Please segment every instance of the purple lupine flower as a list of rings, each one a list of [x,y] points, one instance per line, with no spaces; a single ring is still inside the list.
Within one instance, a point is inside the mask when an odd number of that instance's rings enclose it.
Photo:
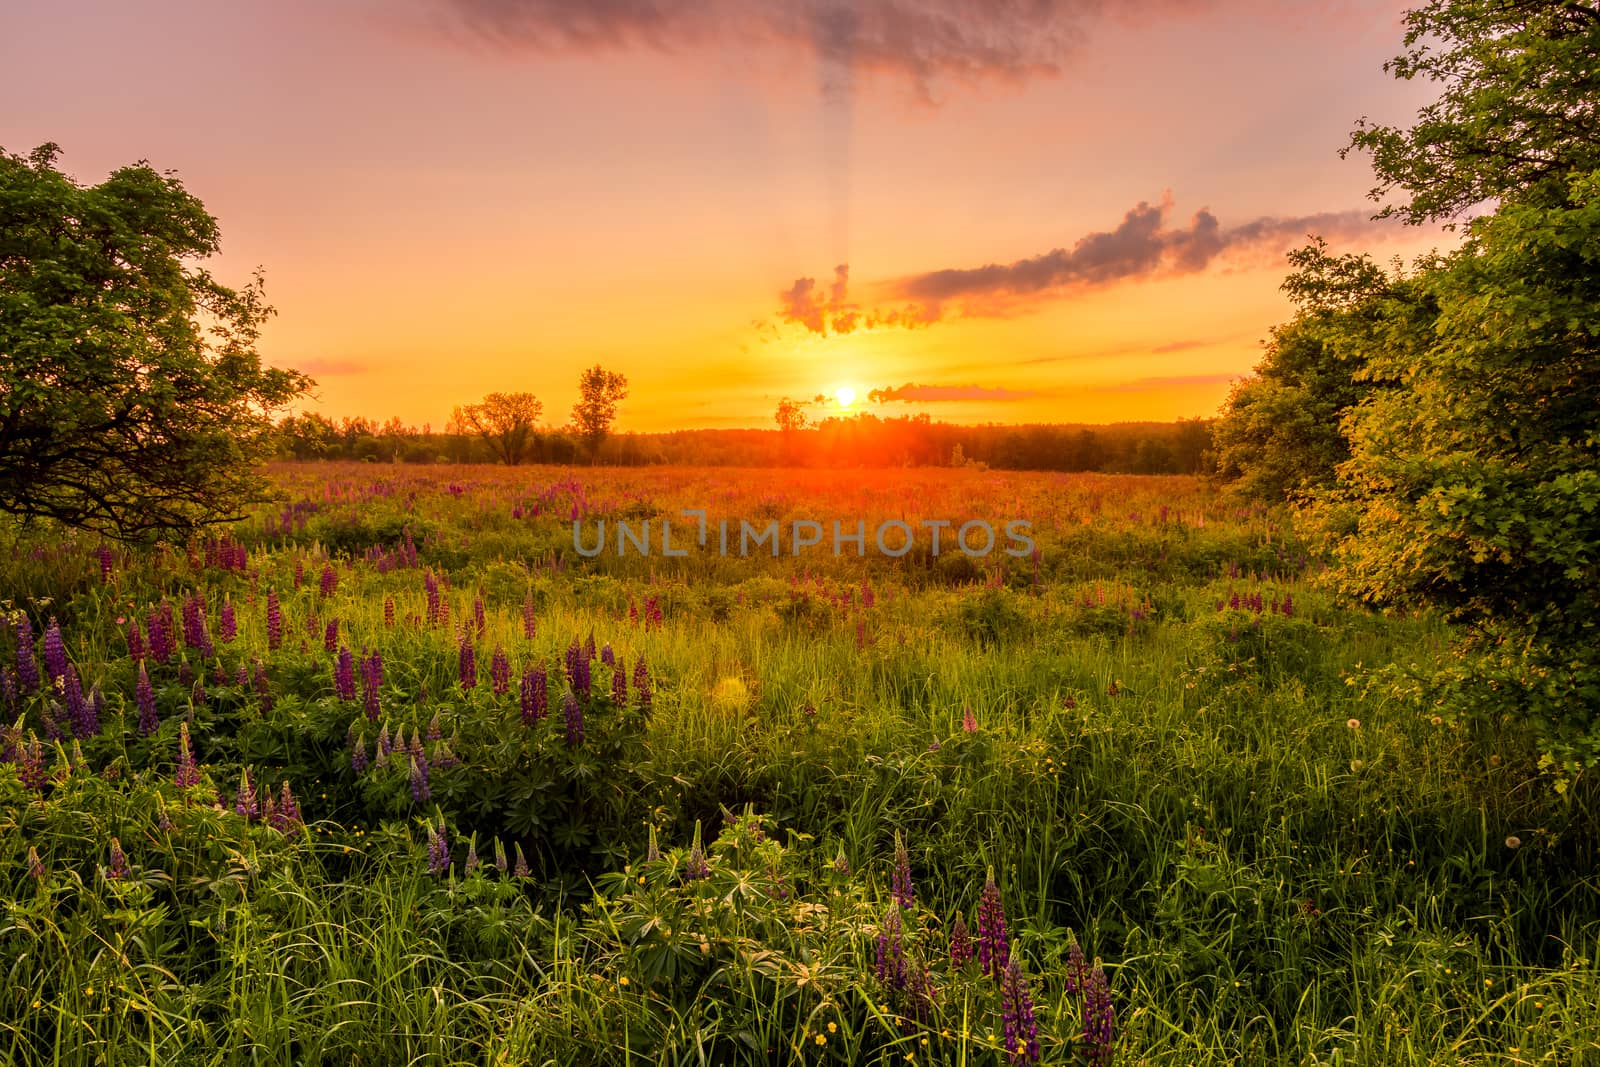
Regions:
[[[642,656],[636,663],[633,675],[633,684],[637,703],[642,710],[649,711],[652,705],[653,690],[649,671]]]
[[[0,668],[0,701],[8,711],[16,708],[18,701],[18,687],[15,672],[10,666]]]
[[[469,846],[464,865],[464,873],[469,875],[478,869],[480,864],[480,860],[476,849],[475,836],[469,840]]]
[[[192,666],[188,662],[186,658],[180,661],[178,676],[180,684],[185,685],[189,685],[194,681],[196,676]]]
[[[628,678],[624,662],[618,662],[615,666],[612,679],[611,696],[613,701],[619,708],[627,706]]]
[[[431,627],[438,624],[441,617],[442,600],[438,583],[432,571],[430,570],[424,573],[424,583],[427,603],[426,622]]]
[[[361,660],[363,700],[366,717],[370,721],[377,721],[381,714],[380,693],[383,677],[383,660],[380,652],[374,651]]]
[[[128,873],[128,867],[125,855],[117,837],[112,837],[110,844],[110,862],[106,872],[106,877],[110,879],[123,879]]]
[[[686,858],[685,865],[681,876],[683,881],[692,881],[707,878],[710,874],[710,867],[702,845],[701,823],[697,820],[690,850]]]
[[[138,712],[138,732],[143,736],[148,736],[156,732],[159,727],[154,692],[143,662],[139,662],[135,693]]]
[[[477,684],[475,650],[470,632],[462,632],[458,653],[458,676],[461,688],[465,690],[473,689]]]
[[[175,783],[179,789],[186,789],[198,784],[200,777],[198,767],[192,752],[188,722],[180,722],[180,749],[175,776]]]
[[[961,913],[958,912],[952,925],[949,947],[949,956],[952,967],[958,969],[962,968],[973,958],[974,950],[969,930]]]
[[[516,856],[516,861],[512,872],[514,877],[519,878],[526,878],[530,876],[530,869],[519,843],[514,845]]]
[[[1011,958],[1006,967],[1002,983],[1002,1035],[1009,1062],[1013,1064],[1036,1062],[1040,1059],[1040,1049],[1037,1039],[1037,1029],[1033,1003],[1026,978],[1022,974],[1019,961]]]
[[[136,660],[142,660],[145,655],[145,646],[141,634],[139,624],[136,619],[128,620],[125,639],[127,644],[129,658]]]
[[[396,619],[396,608],[394,600],[391,596],[386,596],[384,600],[383,612],[384,614],[384,624],[386,628],[391,628],[395,625]]]
[[[229,599],[224,599],[219,611],[219,636],[224,643],[231,643],[235,640],[237,633],[237,622],[235,610]]]
[[[474,625],[478,638],[481,639],[485,636],[487,627],[485,606],[481,595],[475,597],[473,611]]]
[[[1064,986],[1066,992],[1075,995],[1084,990],[1088,972],[1088,965],[1080,945],[1074,937],[1069,947]]]
[[[41,880],[45,877],[46,872],[35,846],[30,845],[27,855],[28,872],[30,877],[36,881]]]
[[[493,691],[496,696],[504,696],[509,690],[511,669],[508,657],[502,646],[497,645],[492,656],[491,665],[491,678]]]
[[[333,652],[339,648],[339,633],[340,625],[338,619],[332,619],[326,625],[324,633],[324,651]]]
[[[75,738],[88,737],[98,733],[99,725],[97,721],[92,721],[92,710],[85,699],[79,675],[75,667],[69,664],[64,675],[58,684],[66,699],[68,722]]]
[[[235,811],[249,821],[254,820],[260,812],[256,792],[250,778],[249,768],[242,770],[241,782],[236,796]]]
[[[28,743],[19,746],[17,762],[17,773],[24,787],[35,792],[41,792],[51,777],[45,764],[42,745],[36,737],[30,733]]]
[[[338,574],[330,562],[325,564],[321,574],[320,587],[320,595],[325,598],[330,597],[336,592],[338,581]]]
[[[102,584],[108,584],[111,580],[114,562],[114,555],[110,547],[103,543],[96,548],[96,553]]]
[[[848,858],[841,843],[838,847],[836,856],[832,863],[833,870],[837,873],[846,876],[850,874],[851,868]]]
[[[1083,1039],[1087,1047],[1087,1059],[1090,1064],[1106,1067],[1111,1062],[1114,1042],[1115,1014],[1106,977],[1098,960],[1087,974],[1084,994]]]
[[[543,666],[535,666],[523,672],[520,688],[521,719],[525,725],[530,725],[544,717],[547,711],[547,679]]]
[[[536,637],[537,627],[534,597],[530,590],[526,595],[523,606],[523,630],[525,638],[531,641]]]
[[[391,752],[391,744],[387,722],[382,727],[376,743],[375,758],[374,762],[376,766],[381,768],[386,766]]]
[[[347,646],[339,646],[334,671],[334,685],[337,698],[345,702],[355,701],[357,694],[354,657]]]
[[[426,740],[431,741],[438,741],[443,737],[442,728],[439,712],[435,710],[428,724],[426,732]]]
[[[431,790],[429,778],[429,771],[426,759],[413,756],[410,761],[409,780],[410,791],[414,802],[420,804],[426,802],[431,796]]]
[[[608,666],[614,666],[615,662],[615,655],[609,643],[606,643],[600,651],[599,658],[602,663]]]
[[[421,728],[414,728],[409,743],[406,747],[408,752],[412,757],[421,761],[426,765],[426,759]],[[401,734],[403,738],[403,728]]]
[[[265,665],[260,659],[254,659],[253,664],[253,683],[263,712],[270,712],[273,704],[269,680]]]
[[[566,739],[569,747],[581,746],[585,738],[585,727],[582,707],[580,702],[572,692],[568,691],[563,696],[563,708]]]
[[[293,586],[297,589],[304,583],[304,561],[296,557],[293,579]]]
[[[588,668],[581,644],[574,640],[565,652],[565,670],[569,685],[574,691],[578,691],[580,678],[587,682]],[[586,696],[588,689],[586,683],[582,689]]]
[[[909,855],[899,831],[895,834],[895,864],[891,879],[891,894],[899,906],[908,910],[914,907],[915,899],[910,868]]]
[[[248,688],[250,684],[250,677],[249,668],[247,664],[241,661],[238,665],[234,677],[233,682],[236,687],[242,690]]]
[[[41,719],[46,738],[52,742],[59,741],[62,736],[59,720],[62,710],[59,704],[53,699],[48,701],[46,706],[41,713]]]
[[[980,899],[978,922],[978,957],[981,969],[984,973],[998,980],[1003,976],[1009,957],[1008,931],[1000,891],[994,879],[993,869],[990,867]]]
[[[501,875],[506,875],[509,866],[506,853],[502,842],[498,836],[494,841],[494,864]]]
[[[84,724],[87,729],[84,736],[94,736],[99,734],[105,713],[106,705],[104,694],[99,683],[95,683],[91,688],[84,711]]]
[[[176,651],[176,636],[171,617],[172,613],[171,605],[164,602],[158,607],[152,608],[147,614],[145,629],[148,639],[150,657],[158,663],[169,663]]]
[[[46,671],[52,682],[65,677],[68,665],[67,656],[61,631],[58,621],[52,618],[44,634],[42,648]]]
[[[282,784],[277,805],[276,817],[272,825],[282,833],[287,834],[304,823],[299,802],[293,794],[287,778]]]
[[[269,650],[276,650],[280,648],[282,641],[283,621],[281,607],[275,590],[269,590],[266,599],[266,625]]]
[[[41,682],[40,672],[34,653],[33,632],[29,621],[25,613],[19,611],[16,618],[16,637],[17,641],[16,662],[16,670],[19,688],[25,693],[38,689]]]
[[[369,760],[364,738],[364,731],[358,734],[352,747],[351,763],[352,769],[358,775],[364,772],[369,764]]]
[[[428,870],[430,874],[438,875],[446,872],[450,866],[450,852],[447,833],[442,815],[438,828],[429,825]]]
[[[593,661],[597,655],[596,643],[592,629],[587,638],[584,648],[584,656],[586,661]]]
[[[271,790],[267,788],[263,792],[261,820],[264,824],[277,829],[278,817],[277,806]]]
[[[206,603],[203,597],[197,593],[185,598],[183,605],[183,624],[184,642],[186,647],[198,650],[203,656],[208,657],[214,654],[214,648],[208,631]]]
[[[892,902],[880,923],[876,946],[876,978],[885,987],[896,992],[903,991],[907,984],[907,964],[903,935],[903,921],[899,905]]]

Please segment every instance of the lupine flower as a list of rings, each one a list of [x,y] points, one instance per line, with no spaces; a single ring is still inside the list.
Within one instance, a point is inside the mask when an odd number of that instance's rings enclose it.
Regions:
[[[580,644],[575,641],[569,647],[566,654],[566,672],[570,687],[574,693],[586,697],[590,694],[590,659]]]
[[[505,695],[509,690],[511,669],[508,657],[502,646],[497,645],[493,653],[491,663],[491,679],[493,693],[498,696]]]
[[[637,703],[640,708],[647,711],[651,708],[653,694],[650,674],[642,656],[636,664],[633,675],[633,682]]]
[[[470,633],[463,633],[460,642],[458,653],[458,675],[461,688],[465,690],[473,689],[476,684],[476,666],[475,651]]]
[[[339,622],[336,618],[326,624],[324,635],[324,651],[333,652],[339,648]]]
[[[346,702],[355,701],[357,694],[354,657],[348,646],[339,646],[334,671],[334,685],[337,698]]]
[[[507,872],[509,866],[506,853],[500,838],[496,837],[494,841],[494,865],[502,876]]]
[[[983,972],[998,980],[1002,977],[1009,958],[1008,931],[999,889],[990,868],[981,894],[978,921],[978,958]]]
[[[321,573],[320,588],[320,595],[325,598],[331,596],[335,593],[338,582],[338,575],[331,563],[326,563]]]
[[[50,777],[49,772],[45,764],[42,745],[36,737],[30,733],[28,744],[18,745],[17,772],[20,780],[25,788],[35,792],[42,792]]]
[[[520,699],[521,717],[524,724],[529,725],[543,718],[547,711],[547,683],[545,671],[542,666],[536,666],[524,671],[520,687]]]
[[[1083,1040],[1087,1047],[1087,1059],[1089,1063],[1103,1067],[1111,1062],[1114,1042],[1115,1014],[1106,977],[1098,961],[1089,971],[1085,982],[1083,1028]]]
[[[189,685],[194,681],[196,676],[193,668],[189,663],[185,657],[179,664],[178,681],[183,685]]]
[[[301,825],[303,821],[300,806],[293,794],[289,783],[286,779],[282,784],[277,807],[276,818],[271,824],[281,832],[286,834]]]
[[[978,729],[978,724],[975,715],[970,706],[965,706],[963,710],[962,725],[963,731],[969,733],[975,733]]]
[[[914,907],[915,900],[909,862],[909,855],[898,830],[895,836],[895,864],[891,879],[891,894],[900,907],[910,909]]]
[[[42,649],[47,674],[52,681],[63,678],[66,673],[68,662],[62,634],[58,621],[52,618],[44,634]]]
[[[371,721],[376,721],[380,716],[380,689],[383,677],[383,663],[381,653],[376,650],[361,660],[363,700],[366,717]]]
[[[707,878],[710,874],[710,867],[703,848],[701,825],[697,819],[691,847],[686,859],[682,875],[683,881],[691,881]]]
[[[486,612],[484,602],[481,595],[475,597],[473,611],[474,627],[480,640],[486,635]]]
[[[35,846],[30,846],[27,855],[28,872],[30,877],[37,881],[43,879],[46,872]]]
[[[27,616],[19,610],[16,620],[16,630],[17,646],[16,657],[18,685],[22,692],[27,693],[39,688],[41,680],[38,665],[34,655],[33,633]]]
[[[527,862],[519,843],[514,845],[516,857],[513,873],[514,877],[519,878],[527,878],[530,874],[530,870]]]
[[[1088,971],[1088,965],[1080,945],[1074,937],[1069,947],[1064,984],[1065,992],[1075,995],[1084,990]]]
[[[229,599],[224,599],[219,611],[219,636],[224,643],[231,643],[235,640],[237,633],[237,621],[235,611]]]
[[[102,543],[97,548],[95,553],[98,561],[102,584],[109,583],[112,576],[114,560],[114,555],[110,547]]]
[[[1006,967],[1002,983],[1002,1037],[1010,1063],[1017,1064],[1038,1061],[1040,1057],[1033,1003],[1026,978],[1022,975],[1019,961],[1011,958]]]
[[[280,604],[275,590],[269,590],[266,599],[266,625],[269,650],[276,650],[280,648],[282,641],[283,622]]]
[[[880,924],[876,947],[876,964],[875,973],[878,981],[887,988],[896,992],[903,991],[907,984],[907,964],[903,935],[903,922],[899,905],[892,903],[885,913]]]
[[[214,647],[208,631],[206,602],[198,593],[185,598],[183,606],[183,621],[184,641],[186,646],[197,650],[204,656],[208,657],[214,654]]]
[[[627,686],[628,682],[626,669],[624,664],[619,662],[615,666],[613,673],[611,694],[613,702],[619,707],[625,707],[627,703]]]
[[[93,703],[85,698],[79,676],[75,667],[69,665],[63,686],[67,697],[68,709],[75,737],[84,738],[97,735],[100,730],[98,710]]]
[[[430,627],[439,624],[442,618],[442,599],[438,583],[431,570],[424,573],[424,584],[427,601],[427,622]]]
[[[242,771],[241,782],[236,796],[235,811],[249,821],[254,820],[259,814],[259,807],[255,789],[251,781],[249,770],[247,768]]]
[[[656,863],[661,857],[657,835],[657,831],[655,825],[651,824],[649,828],[649,834],[645,859],[647,863]]]
[[[351,765],[354,772],[360,774],[364,772],[369,764],[369,760],[363,733],[358,733],[352,748]]]
[[[140,660],[136,685],[136,703],[138,710],[138,731],[144,737],[156,732],[159,727],[159,721],[157,717],[155,697],[144,663]]]
[[[599,658],[602,663],[608,666],[614,666],[615,662],[615,656],[612,648],[609,643],[606,643],[599,653]]]
[[[172,609],[170,604],[164,602],[157,608],[152,608],[147,615],[146,624],[150,657],[159,663],[169,663],[176,651],[176,637],[172,620]]]
[[[248,665],[241,661],[238,665],[234,678],[234,685],[240,689],[246,689],[250,683],[250,677]]]
[[[834,871],[842,875],[848,876],[851,870],[849,862],[841,842],[837,850],[836,856],[832,864]]]
[[[532,640],[536,637],[537,627],[534,598],[531,591],[526,594],[523,606],[523,628],[525,639]]]
[[[384,624],[386,628],[390,628],[394,626],[396,621],[396,607],[393,598],[387,595],[384,600],[383,613],[384,611]]]
[[[126,636],[129,657],[135,660],[143,660],[145,653],[145,647],[137,620],[131,620],[127,623]]]
[[[425,758],[420,759],[414,756],[410,760],[409,783],[411,793],[414,802],[420,804],[426,802],[431,796],[428,765]]]
[[[376,743],[375,765],[381,768],[386,766],[391,750],[391,745],[387,722],[382,727]]]
[[[469,841],[469,846],[464,865],[464,873],[470,874],[477,870],[480,865],[480,860],[476,849],[475,838],[475,834]]]
[[[563,696],[563,708],[566,738],[569,747],[576,747],[583,744],[585,737],[585,727],[582,707],[578,698],[569,690]]]
[[[586,661],[593,661],[596,657],[597,653],[595,639],[592,630],[588,636],[584,649],[585,657]]]
[[[0,702],[9,710],[14,709],[18,702],[18,687],[14,670],[8,666],[0,669]]]
[[[271,712],[274,703],[265,664],[259,659],[255,659],[253,666],[253,679],[254,687],[258,696],[261,709],[264,713]]]
[[[426,734],[427,741],[438,741],[443,735],[442,730],[442,726],[439,714],[436,710],[428,723]]]
[[[959,911],[952,925],[949,948],[949,956],[952,967],[959,969],[963,967],[973,958],[974,950],[969,931],[962,915]]]
[[[430,874],[441,874],[447,871],[450,865],[450,853],[446,828],[442,816],[439,825],[436,829],[430,824],[429,829],[428,870]]]
[[[122,879],[128,874],[128,865],[118,837],[112,837],[110,845],[110,862],[106,872],[106,877],[110,879]]]
[[[180,722],[180,749],[174,783],[181,789],[186,789],[199,783],[199,771],[192,752],[188,722]]]
[[[295,568],[293,578],[293,586],[298,589],[304,582],[304,561],[298,558],[295,561]]]

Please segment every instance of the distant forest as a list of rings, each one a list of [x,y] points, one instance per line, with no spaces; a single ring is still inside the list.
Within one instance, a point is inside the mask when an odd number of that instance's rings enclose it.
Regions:
[[[611,466],[668,465],[840,468],[973,465],[1015,470],[1097,471],[1114,473],[1191,474],[1207,472],[1212,466],[1211,420],[1043,425],[958,425],[935,421],[925,415],[884,418],[867,411],[854,416],[829,418],[799,429],[702,429],[652,433],[614,433],[601,444],[597,461]],[[310,413],[285,418],[279,425],[281,458],[303,460],[327,459],[431,464],[495,461],[488,444],[476,435],[405,426],[396,419],[380,424],[361,417],[335,421]],[[570,464],[590,461],[581,440],[571,429],[536,430],[528,446],[528,463]]]

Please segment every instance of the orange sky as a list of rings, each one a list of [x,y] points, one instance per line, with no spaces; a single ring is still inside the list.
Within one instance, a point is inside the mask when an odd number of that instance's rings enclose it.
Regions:
[[[1438,233],[1365,226],[1371,173],[1364,159],[1336,157],[1356,117],[1404,123],[1432,90],[1391,81],[1380,65],[1400,47],[1399,3],[1152,0],[1106,16],[1085,0],[1049,0],[1028,17],[950,0],[840,0],[653,2],[646,0],[422,0],[254,5],[21,2],[0,16],[0,145],[14,153],[56,140],[67,168],[86,182],[137,158],[176,172],[221,221],[225,253],[215,273],[240,282],[260,263],[278,314],[261,341],[268,361],[309,371],[319,382],[314,410],[443,425],[452,407],[493,390],[535,392],[554,422],[566,419],[581,368],[599,361],[631,380],[618,429],[769,425],[778,397],[859,390],[925,387],[871,409],[958,421],[1106,421],[1210,415],[1286,311],[1281,254],[1314,221],[1338,249],[1406,256],[1449,240]],[[805,277],[824,306],[839,263],[850,264],[845,310],[886,324],[818,334],[780,296]]]

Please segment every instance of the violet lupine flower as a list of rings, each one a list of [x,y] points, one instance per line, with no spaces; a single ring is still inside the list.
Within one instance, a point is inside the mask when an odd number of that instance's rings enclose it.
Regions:
[[[242,690],[248,688],[250,684],[250,676],[248,664],[240,662],[235,673],[234,680],[234,686]]]
[[[624,663],[618,662],[615,666],[612,678],[611,694],[612,700],[619,708],[627,706],[627,689],[628,681],[626,669]]]
[[[352,747],[351,764],[352,770],[358,775],[364,772],[370,763],[364,739],[364,734],[359,732]]]
[[[878,981],[888,989],[898,992],[906,989],[908,973],[903,934],[903,921],[899,905],[892,903],[883,916],[877,937],[875,974]]]
[[[458,676],[461,688],[466,691],[475,688],[477,679],[476,674],[476,667],[475,650],[470,633],[463,632],[460,642],[458,653]]]
[[[486,612],[484,602],[481,596],[475,597],[473,610],[474,620],[474,627],[480,640],[486,635]]]
[[[114,554],[108,546],[103,543],[96,548],[96,553],[102,584],[108,584],[112,577],[114,561]]]
[[[391,743],[386,722],[382,727],[376,743],[375,758],[374,762],[376,766],[381,768],[386,766],[391,752]]]
[[[69,664],[60,685],[66,698],[69,723],[75,739],[93,736],[99,732],[99,723],[83,692],[80,678],[75,667]]]
[[[261,660],[255,659],[253,666],[253,683],[263,712],[270,712],[273,704],[269,681],[265,665]]]
[[[597,650],[594,635],[592,629],[587,638],[584,648],[584,652],[586,661],[593,661],[597,655]]]
[[[251,780],[248,768],[242,771],[241,782],[236,796],[235,811],[249,821],[254,820],[258,815],[260,810],[255,790]]]
[[[126,633],[126,641],[130,659],[141,660],[145,657],[145,647],[137,619],[128,621]]]
[[[583,681],[582,691],[586,696],[588,692],[588,662],[585,658],[582,646],[575,640],[569,647],[565,654],[565,670],[569,685],[575,693],[579,690],[579,680]]]
[[[569,747],[581,746],[585,738],[585,727],[582,706],[573,692],[569,691],[563,695],[563,708],[566,740]]]
[[[235,610],[229,599],[225,599],[219,610],[219,636],[224,643],[231,643],[235,640],[237,633],[237,622]]]
[[[1022,974],[1018,959],[1011,959],[1007,965],[1002,982],[1002,1035],[1009,1062],[1013,1064],[1037,1062],[1040,1058],[1034,1007],[1026,978]]]
[[[269,590],[266,599],[266,625],[269,650],[276,650],[280,648],[282,641],[283,622],[281,608],[275,590]]]
[[[429,825],[428,861],[428,870],[430,874],[438,875],[446,872],[450,866],[450,852],[446,828],[442,816],[438,828]]]
[[[843,847],[842,842],[838,847],[836,855],[832,863],[833,870],[841,875],[848,876],[851,870],[850,864]]]
[[[62,712],[60,705],[54,700],[50,700],[41,713],[41,719],[46,738],[52,742],[58,741],[63,737],[59,722],[59,717]]]
[[[895,837],[895,864],[891,879],[891,895],[900,907],[910,909],[914,907],[915,900],[909,862],[909,855],[898,830]]]
[[[156,732],[159,727],[154,692],[143,662],[140,660],[135,693],[138,712],[137,728],[141,736],[148,736]]]
[[[516,861],[512,872],[514,877],[519,878],[526,878],[530,876],[530,869],[519,843],[514,845],[516,856]]]
[[[291,831],[304,823],[300,806],[291,789],[289,781],[285,780],[281,787],[275,817],[271,822],[274,828],[287,835]]]
[[[330,597],[335,593],[338,582],[338,575],[331,563],[325,563],[320,580],[320,595],[325,598]]]
[[[384,624],[386,628],[391,628],[395,625],[396,619],[396,607],[392,597],[386,596],[384,602],[383,610],[384,616]]]
[[[509,691],[511,670],[509,660],[505,651],[502,646],[497,645],[492,656],[491,665],[491,678],[494,695],[503,696]]]
[[[297,558],[295,562],[295,568],[293,578],[293,586],[297,589],[304,583],[304,563],[302,559]]]
[[[326,624],[324,635],[324,649],[328,652],[333,652],[339,648],[339,622],[336,618]]]
[[[193,668],[186,659],[180,661],[178,677],[180,684],[185,685],[189,685],[195,680],[196,676]]]
[[[531,590],[525,597],[523,608],[523,631],[526,639],[532,640],[536,637],[537,627],[534,598]]]
[[[421,761],[426,765],[426,759],[421,728],[414,728],[410,741],[406,747],[408,752],[412,757]],[[403,738],[403,728],[401,735]]]
[[[1107,979],[1098,961],[1087,973],[1084,996],[1083,1040],[1087,1047],[1087,1062],[1098,1067],[1105,1067],[1110,1064],[1113,1052],[1115,1021],[1115,1011],[1112,1003]]]
[[[990,868],[981,894],[978,921],[978,957],[981,969],[984,973],[998,980],[1002,977],[1009,959],[1008,932],[1000,892]]]
[[[106,707],[104,694],[99,683],[95,683],[91,688],[85,708],[84,715],[84,724],[87,728],[86,736],[94,736],[100,733]]]
[[[19,745],[18,755],[16,763],[18,776],[24,787],[34,792],[42,792],[50,777],[49,772],[45,765],[42,745],[36,737],[30,733],[28,744]]]
[[[201,652],[202,656],[208,657],[214,654],[214,647],[208,631],[206,605],[203,597],[197,594],[185,598],[183,605],[183,629],[185,646]]]
[[[438,711],[435,711],[428,724],[426,732],[426,740],[431,741],[439,741],[443,736],[442,729],[442,725]]]
[[[339,645],[334,672],[334,683],[336,695],[339,700],[346,702],[354,701],[357,695],[354,657],[348,647]]]
[[[469,846],[464,865],[464,873],[471,875],[480,865],[480,859],[476,851],[475,836],[469,840]]]
[[[44,879],[46,872],[35,846],[30,846],[27,855],[28,872],[30,877],[36,881]]]
[[[0,668],[0,702],[9,710],[15,709],[18,702],[18,687],[15,673],[10,667]]]
[[[410,762],[409,779],[409,786],[414,802],[420,804],[426,802],[431,796],[431,791],[428,766],[425,758],[421,759],[413,756]]]
[[[110,862],[106,872],[106,877],[110,879],[123,879],[128,873],[128,867],[125,855],[117,837],[112,837],[110,845]]]
[[[198,784],[200,777],[198,767],[192,752],[189,729],[189,725],[186,721],[180,723],[180,749],[174,781],[178,788],[186,789]]]
[[[364,710],[368,721],[377,721],[380,716],[380,692],[383,676],[383,663],[381,653],[374,650],[370,655],[363,657],[361,663]]]
[[[710,867],[703,848],[701,824],[697,819],[691,847],[686,859],[682,877],[683,881],[692,881],[707,878],[710,874]]]
[[[642,710],[649,711],[652,705],[653,692],[650,674],[642,656],[636,664],[633,675],[633,684],[637,703]]]
[[[148,612],[145,627],[148,640],[150,657],[159,663],[169,663],[176,651],[176,636],[171,619],[171,605],[164,602],[159,608],[153,608]]]
[[[615,655],[613,650],[609,643],[606,643],[600,651],[599,658],[602,663],[608,666],[615,666]]]
[[[520,687],[520,705],[522,722],[526,725],[530,725],[544,717],[547,711],[547,681],[545,671],[541,665],[523,671]]]
[[[962,968],[973,958],[974,950],[969,930],[961,913],[958,912],[952,925],[949,947],[949,956],[952,967],[958,969]]]
[[[1088,972],[1088,965],[1081,947],[1074,937],[1069,947],[1064,984],[1065,992],[1075,995],[1084,990]]]
[[[42,648],[46,671],[52,682],[65,677],[68,665],[68,661],[63,638],[58,621],[52,618],[44,634]]]
[[[19,687],[24,693],[39,689],[41,680],[38,666],[34,653],[33,633],[26,615],[19,611],[16,620],[16,635],[17,639],[16,668]]]
[[[424,573],[424,582],[427,604],[426,621],[430,627],[435,625],[440,621],[442,600],[438,583],[431,570]]]

